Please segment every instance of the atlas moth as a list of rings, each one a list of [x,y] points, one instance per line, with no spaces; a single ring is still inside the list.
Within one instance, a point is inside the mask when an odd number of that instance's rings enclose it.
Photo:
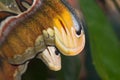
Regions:
[[[22,75],[25,71],[30,60],[34,58],[38,58],[42,60],[51,70],[57,71],[61,69],[61,58],[60,53],[67,56],[73,56],[78,54],[83,50],[85,43],[85,36],[82,23],[80,19],[79,20],[78,12],[76,12],[75,8],[71,7],[71,5],[65,0],[15,0],[21,12],[20,14],[12,13],[14,12],[4,11],[0,11],[0,63],[4,65],[0,65],[0,68],[4,68],[3,69],[0,73],[0,80],[20,80]],[[1,74],[3,70],[4,74]],[[6,74],[10,72],[12,73],[10,74]]]

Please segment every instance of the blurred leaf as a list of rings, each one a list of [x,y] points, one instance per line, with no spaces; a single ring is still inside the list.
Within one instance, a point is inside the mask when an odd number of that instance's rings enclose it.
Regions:
[[[39,59],[35,59],[31,60],[31,61],[28,66],[27,70],[22,77],[22,80],[47,80],[48,72],[47,73],[48,69],[44,63]]]
[[[90,39],[90,43],[92,52],[93,64],[95,65],[96,69],[98,72],[98,73],[102,79],[103,80],[119,80],[120,78],[120,64],[119,60],[120,52],[120,44],[110,24],[106,19],[106,17],[98,6],[95,2],[95,0],[80,0],[80,5],[83,11],[84,15],[85,16],[88,27],[88,30]]]
[[[58,72],[58,77],[59,79],[57,80],[78,80],[79,76],[80,68],[80,58],[79,60],[80,56],[78,55],[73,57],[62,56],[62,70]]]

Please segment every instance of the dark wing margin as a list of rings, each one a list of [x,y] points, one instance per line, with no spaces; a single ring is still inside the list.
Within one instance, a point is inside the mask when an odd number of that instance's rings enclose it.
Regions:
[[[26,11],[28,9],[21,3],[24,2],[31,6],[34,0],[15,0],[19,8],[22,12]]]
[[[10,16],[16,16],[17,14],[6,11],[0,11],[0,23],[5,19]]]

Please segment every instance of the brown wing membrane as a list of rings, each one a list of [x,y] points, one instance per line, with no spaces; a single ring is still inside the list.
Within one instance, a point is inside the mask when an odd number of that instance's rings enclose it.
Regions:
[[[21,80],[21,75],[25,72],[27,65],[26,64],[28,63],[21,65],[15,65],[17,66],[13,65],[12,65],[7,62],[6,58],[1,55],[1,52],[0,55],[0,80]]]
[[[10,16],[14,16],[17,15],[17,14],[5,11],[0,11],[0,22]]]
[[[1,29],[0,27],[1,34],[0,41],[0,50],[2,53],[3,54],[7,57],[9,63],[14,64],[22,64],[28,60],[33,58],[38,52],[43,51],[43,50],[45,47],[44,41],[43,39],[41,30],[40,25],[37,21],[33,20],[33,15],[31,15],[36,9],[35,9],[38,4],[39,6],[40,0],[36,0],[36,2],[31,6],[33,7],[28,10],[16,16],[14,16],[7,18],[0,23],[3,25],[0,25]],[[31,16],[29,17],[30,14]],[[2,14],[1,15],[2,17]]]
[[[21,3],[24,2],[28,4],[28,5],[32,5],[33,1],[34,0],[15,0],[18,6],[22,12],[27,10],[27,8]]]

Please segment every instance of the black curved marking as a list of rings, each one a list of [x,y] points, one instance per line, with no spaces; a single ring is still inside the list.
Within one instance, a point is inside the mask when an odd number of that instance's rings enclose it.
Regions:
[[[27,4],[32,5],[34,0],[24,0],[24,2],[29,3]]]
[[[68,0],[61,0],[61,1],[68,9],[76,20],[79,26],[79,30],[76,30],[76,34],[79,35],[81,34],[81,30],[83,29],[82,22],[79,18],[77,14],[76,13],[75,9],[66,1]]]
[[[0,11],[0,23],[5,19],[10,16],[16,16],[17,14],[6,11]]]
[[[33,2],[33,0],[15,0],[19,8],[22,12],[26,11],[28,9],[24,6],[23,6],[22,2],[24,2],[30,5],[31,6]]]

